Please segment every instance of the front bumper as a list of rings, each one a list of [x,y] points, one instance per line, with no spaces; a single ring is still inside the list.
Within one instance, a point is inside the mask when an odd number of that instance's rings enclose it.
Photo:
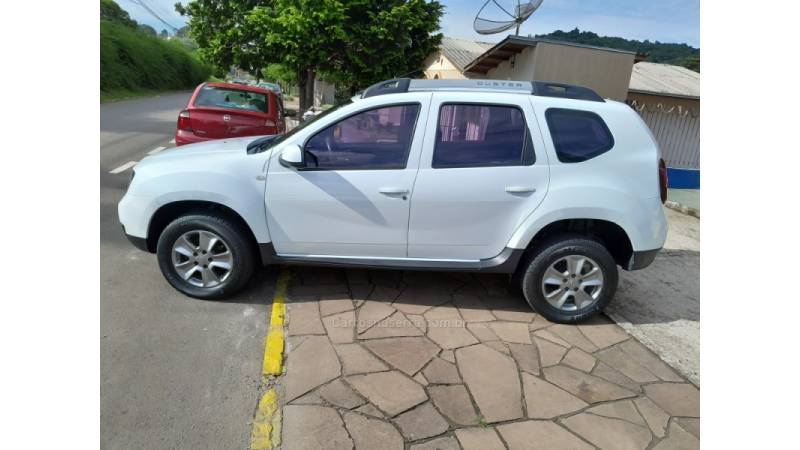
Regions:
[[[143,251],[150,252],[148,247],[146,238],[139,237],[128,234],[125,229],[125,226],[121,224],[122,230],[128,240],[138,249]]]
[[[147,240],[144,238],[133,236],[126,233],[124,234],[130,242],[138,249],[146,252],[150,252],[147,244]],[[124,226],[123,229],[124,232]]]
[[[627,270],[638,270],[643,269],[649,266],[654,260],[661,248],[656,249],[641,251],[634,251],[625,268]]]

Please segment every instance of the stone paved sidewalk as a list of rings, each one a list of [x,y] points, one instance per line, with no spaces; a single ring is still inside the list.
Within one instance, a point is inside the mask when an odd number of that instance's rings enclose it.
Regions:
[[[505,276],[425,272],[328,270],[330,269],[293,269],[288,306],[287,372],[280,380],[284,419],[282,449],[530,449],[594,449],[699,448],[699,391],[618,326],[603,317],[579,326],[552,324],[530,310],[524,300],[508,292]]]

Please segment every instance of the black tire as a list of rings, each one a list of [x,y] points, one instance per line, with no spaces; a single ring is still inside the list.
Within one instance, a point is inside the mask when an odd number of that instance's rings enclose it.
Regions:
[[[517,277],[520,281],[522,292],[526,300],[533,309],[551,322],[571,324],[581,322],[601,312],[611,300],[615,294],[618,282],[618,271],[614,258],[600,242],[581,235],[563,234],[548,239],[530,250],[520,265]],[[580,255],[589,257],[596,262],[602,272],[603,278],[603,286],[596,301],[591,305],[570,311],[566,311],[553,306],[545,299],[541,286],[545,271],[555,262],[568,255]]]
[[[169,224],[163,231],[159,237],[157,245],[157,257],[160,269],[169,284],[177,290],[191,297],[206,299],[223,299],[231,296],[243,288],[252,276],[255,266],[255,253],[252,245],[248,240],[246,232],[236,223],[221,216],[201,214],[192,214],[179,217]],[[231,267],[230,274],[218,285],[211,287],[199,287],[188,282],[180,276],[173,265],[171,252],[174,244],[183,234],[196,230],[209,231],[219,236],[226,243],[231,255]]]

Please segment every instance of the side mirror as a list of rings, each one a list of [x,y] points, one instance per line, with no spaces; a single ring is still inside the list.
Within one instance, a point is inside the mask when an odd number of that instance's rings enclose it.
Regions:
[[[303,158],[303,153],[301,148],[297,145],[290,145],[283,149],[279,158],[280,163],[285,167],[300,168],[304,167]]]
[[[284,109],[284,116],[289,117],[296,117],[297,115],[297,110],[293,109]]]

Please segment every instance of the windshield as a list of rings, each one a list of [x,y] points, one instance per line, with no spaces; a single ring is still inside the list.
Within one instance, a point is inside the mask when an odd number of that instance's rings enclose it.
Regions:
[[[248,153],[259,153],[269,149],[293,136],[306,127],[311,124],[346,105],[352,103],[349,99],[348,101],[330,108],[315,116],[309,118],[301,122],[291,130],[284,134],[276,137],[270,136],[253,141],[248,147]]]

